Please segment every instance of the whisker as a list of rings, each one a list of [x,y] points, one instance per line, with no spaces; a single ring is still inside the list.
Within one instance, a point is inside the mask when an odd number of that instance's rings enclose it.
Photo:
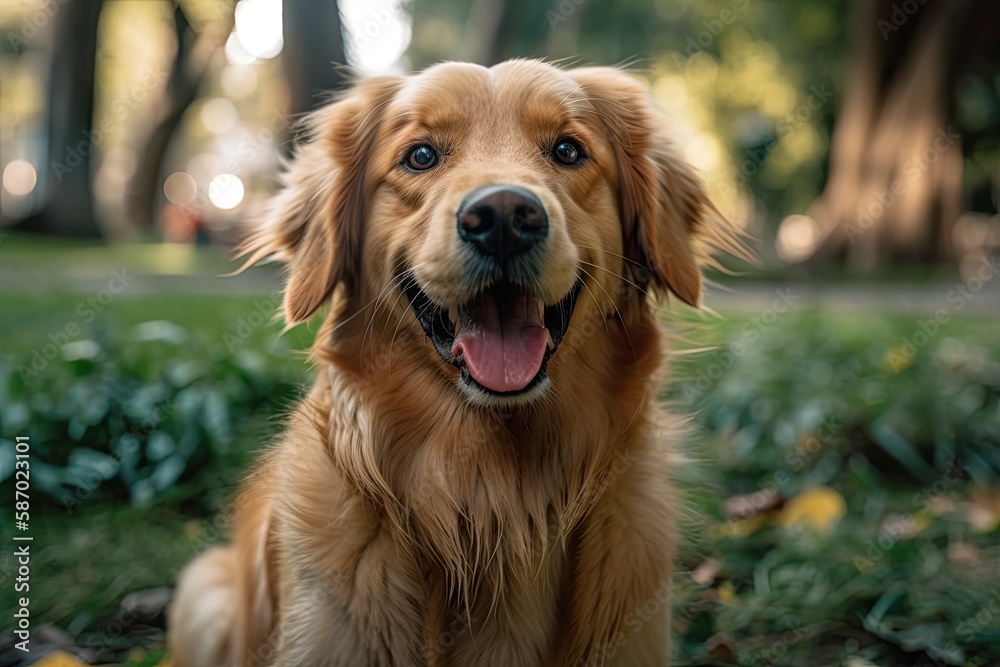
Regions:
[[[407,314],[405,308],[398,318],[397,323],[392,336],[388,350],[388,361],[387,359],[388,366],[387,371],[391,373],[391,362],[394,343],[397,333],[398,335],[399,328],[405,318],[406,318]],[[429,304],[425,304],[423,311],[427,308]],[[415,278],[411,278],[411,282],[415,282]],[[400,295],[401,297],[404,291],[400,291]],[[395,302],[392,307],[395,308]],[[413,319],[416,321],[417,317]],[[397,297],[397,303],[399,298]],[[411,320],[411,325],[413,323]]]
[[[594,301],[603,320],[609,337],[610,338],[611,334],[606,315],[602,304],[598,301],[596,297],[585,281],[582,282],[583,287],[587,290],[591,297]],[[588,273],[587,275],[593,279],[593,277]],[[586,270],[580,269],[583,270],[585,274]]]
[[[643,269],[647,269],[649,268],[639,262],[612,251],[594,246],[590,246],[583,244],[577,244],[579,247],[594,250],[605,253],[624,260]]]
[[[638,362],[637,353],[631,340],[631,337],[628,331],[626,323],[615,301],[607,291],[594,277],[594,276],[581,267],[580,270],[593,280],[597,284],[610,300],[617,314],[622,326],[636,362]]]
[[[379,310],[384,302],[388,299],[392,289],[402,284],[408,278],[408,274],[412,274],[422,264],[416,265],[401,272],[388,281],[376,298],[376,302],[363,336],[359,352],[359,356],[363,356],[365,344],[369,334],[372,330],[372,326]],[[372,355],[374,355],[374,345],[372,351]]]
[[[340,321],[334,326],[333,331],[346,324],[362,313],[379,300],[386,291],[391,289],[394,283],[401,277],[421,266],[427,262],[423,262],[403,271],[389,279],[378,295],[367,304],[350,316]]]
[[[647,295],[647,291],[625,277],[604,267],[591,263],[581,259],[581,263],[606,272],[625,282],[634,287],[642,293]]]

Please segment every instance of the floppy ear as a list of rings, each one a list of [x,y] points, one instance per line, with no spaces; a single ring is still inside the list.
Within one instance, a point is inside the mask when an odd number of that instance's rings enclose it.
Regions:
[[[578,82],[597,115],[607,126],[618,170],[619,212],[622,221],[624,254],[631,262],[629,270],[635,283],[644,288],[650,282],[657,287],[666,288],[687,304],[697,307],[700,303],[702,288],[700,264],[707,259],[703,241],[723,240],[722,246],[730,245],[724,241],[725,230],[708,230],[709,219],[717,218],[724,227],[728,225],[709,200],[690,166],[675,154],[659,126],[648,87],[621,71],[613,68],[595,67],[571,71],[570,75]]]
[[[372,187],[365,175],[381,121],[381,109],[399,87],[402,80],[393,76],[362,81],[337,101],[315,112],[306,119],[306,140],[296,151],[282,179],[282,190],[270,203],[262,225],[242,244],[239,255],[248,257],[245,267],[269,257],[287,262],[288,275],[284,298],[285,319],[290,326],[308,318],[328,300],[340,284],[351,294],[360,284],[361,250],[367,204]]]

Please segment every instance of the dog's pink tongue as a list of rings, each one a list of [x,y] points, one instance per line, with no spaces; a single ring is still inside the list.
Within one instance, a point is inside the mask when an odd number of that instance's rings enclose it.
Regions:
[[[548,331],[540,322],[535,301],[523,294],[512,294],[497,302],[490,294],[478,299],[471,312],[460,323],[451,351],[454,359],[462,355],[470,374],[480,385],[497,392],[509,392],[524,389],[539,372],[549,339]]]

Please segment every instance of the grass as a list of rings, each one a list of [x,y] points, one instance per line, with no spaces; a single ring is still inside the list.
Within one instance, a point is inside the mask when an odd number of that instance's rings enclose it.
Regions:
[[[675,589],[675,626],[679,665],[989,665],[1000,660],[1000,615],[991,614],[990,600],[1000,600],[995,487],[1000,353],[996,319],[955,317],[903,363],[890,363],[917,331],[913,318],[832,313],[802,308],[763,326],[748,326],[755,313],[731,312],[719,322],[691,315],[676,317],[675,327],[696,343],[720,346],[716,350],[681,356],[674,365],[674,382],[664,397],[695,416],[695,433],[686,446],[692,462],[678,473],[690,507]],[[178,569],[200,549],[226,534],[214,518],[284,403],[265,403],[239,424],[232,440],[240,446],[194,470],[147,507],[132,506],[123,497],[97,495],[69,513],[40,499],[33,513],[32,608],[34,623],[50,623],[67,630],[82,643],[103,633],[125,593],[172,584]],[[227,355],[225,337],[258,308],[259,298],[239,295],[123,295],[89,323],[76,314],[79,294],[24,295],[0,293],[0,311],[6,314],[3,355],[16,366],[25,362],[70,320],[81,324],[76,340],[122,336],[144,322],[167,319],[193,333],[190,355]],[[269,371],[308,381],[303,359],[295,353],[312,337],[306,326],[291,331],[275,346],[278,325],[254,327],[242,345],[272,360]],[[162,636],[144,632],[102,641],[110,657],[126,661],[130,644],[159,649]],[[9,549],[0,558],[0,595],[9,596],[13,566]],[[722,356],[734,341],[744,345],[730,363]],[[0,541],[11,543],[11,525],[0,525]],[[952,481],[944,474],[956,460],[962,472]],[[129,360],[136,351],[126,345],[114,354]],[[62,363],[54,361],[41,374],[53,374]]]

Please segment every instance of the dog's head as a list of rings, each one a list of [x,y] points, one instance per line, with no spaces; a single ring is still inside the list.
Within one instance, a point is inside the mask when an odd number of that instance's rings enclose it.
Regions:
[[[453,63],[435,66],[418,75],[365,80],[310,119],[311,138],[296,153],[266,225],[247,243],[252,260],[276,254],[290,263],[284,308],[288,323],[300,323],[336,295],[332,338],[319,344],[345,345],[359,353],[364,344],[423,349],[420,363],[434,366],[476,404],[526,403],[544,394],[551,383],[547,366],[582,320],[602,322],[588,331],[611,332],[608,321],[627,330],[630,320],[652,312],[647,290],[669,291],[693,307],[700,302],[704,238],[721,238],[706,228],[713,209],[688,166],[672,153],[659,128],[646,85],[612,67],[564,70],[536,61],[510,61],[491,68]]]

